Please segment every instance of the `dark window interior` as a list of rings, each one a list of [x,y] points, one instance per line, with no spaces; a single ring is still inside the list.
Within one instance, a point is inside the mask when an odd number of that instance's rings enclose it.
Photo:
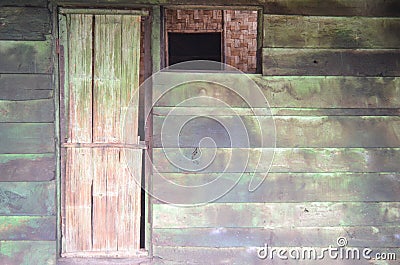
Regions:
[[[213,33],[174,33],[168,32],[168,58],[169,66],[179,63],[187,61],[198,60],[209,60],[214,61],[221,62],[222,53],[221,44],[221,32]]]

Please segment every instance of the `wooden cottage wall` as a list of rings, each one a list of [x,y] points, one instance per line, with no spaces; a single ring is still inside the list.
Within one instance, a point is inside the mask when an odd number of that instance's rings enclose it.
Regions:
[[[15,1],[1,0],[0,5],[0,264],[14,265],[19,264],[55,264],[56,254],[56,195],[55,172],[56,165],[55,152],[55,127],[54,88],[52,84],[52,54],[51,19],[46,0],[27,0]]]
[[[400,127],[399,107],[400,103],[400,37],[399,3],[379,1],[350,1],[264,1],[264,37],[262,53],[263,75],[252,75],[253,79],[262,89],[271,106],[275,118],[277,133],[277,144],[276,155],[269,175],[261,187],[253,193],[246,192],[249,179],[244,177],[232,191],[214,203],[198,207],[181,208],[156,203],[153,207],[153,229],[154,255],[166,260],[194,263],[208,261],[213,264],[267,264],[266,260],[257,259],[256,247],[267,245],[275,247],[322,247],[335,246],[337,238],[345,237],[351,247],[371,247],[375,253],[382,250],[399,254],[400,242],[398,236],[400,209],[399,161]],[[162,151],[155,148],[154,161],[169,178],[185,184],[195,182],[168,165],[162,155]],[[157,148],[158,128],[163,122],[163,108],[156,108],[154,122],[154,143]],[[170,107],[181,99],[177,95],[160,103],[158,107]],[[348,260],[339,264],[356,264],[355,260]],[[188,95],[190,90],[182,90],[182,98]],[[155,189],[164,189],[153,183]],[[387,260],[386,264],[396,264]],[[322,263],[330,264],[328,259]]]
[[[398,225],[400,213],[399,194],[399,77],[399,27],[400,5],[398,0],[250,0],[119,0],[111,3],[114,7],[142,5],[192,4],[219,5],[246,5],[263,6],[266,13],[263,58],[263,76],[253,75],[254,79],[263,89],[277,115],[278,153],[273,170],[261,188],[251,195],[235,196],[218,203],[196,208],[172,208],[162,204],[154,205],[154,254],[164,261],[211,261],[215,264],[267,264],[255,256],[254,247],[270,242],[275,246],[334,245],[338,235],[345,235],[352,246],[365,246],[399,253]],[[52,85],[53,64],[51,30],[51,17],[46,0],[0,0],[0,264],[56,264],[56,236],[55,133],[54,118],[56,114],[53,102],[56,87]],[[75,6],[108,6],[112,1],[102,0],[58,0],[57,4]],[[291,34],[293,25],[298,25],[296,36]],[[217,235],[214,240],[209,235]]]

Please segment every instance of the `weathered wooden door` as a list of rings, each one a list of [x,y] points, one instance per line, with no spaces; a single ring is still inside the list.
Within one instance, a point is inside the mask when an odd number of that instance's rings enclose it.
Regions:
[[[106,11],[93,13],[65,10],[60,16],[60,36],[64,54],[65,63],[61,62],[60,68],[65,67],[65,77],[61,77],[64,84],[65,125],[64,162],[62,225],[62,256],[133,256],[138,253],[140,246],[140,184],[134,180],[140,180],[142,151],[138,140],[137,115],[139,76],[140,44],[140,15],[132,15],[133,12],[125,11],[116,14]],[[128,124],[132,142],[127,142],[123,136],[125,114],[131,100],[136,109]],[[133,170],[129,170],[123,157],[127,156],[134,165]]]

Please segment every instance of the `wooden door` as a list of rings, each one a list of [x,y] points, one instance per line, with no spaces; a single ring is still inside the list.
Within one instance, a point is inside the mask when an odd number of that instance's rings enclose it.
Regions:
[[[142,151],[138,138],[138,97],[140,53],[140,15],[133,15],[128,12],[119,14],[88,14],[86,10],[82,13],[76,12],[66,12],[60,16],[60,36],[64,48],[65,68],[64,94],[66,125],[66,141],[63,145],[65,157],[64,161],[65,171],[63,182],[62,237],[62,256],[136,256],[140,248],[140,184]],[[131,100],[134,110],[129,123],[124,124],[125,115]],[[123,126],[131,126],[124,130],[131,132],[129,143],[123,136]],[[133,167],[128,167],[124,157],[128,157],[130,163]]]

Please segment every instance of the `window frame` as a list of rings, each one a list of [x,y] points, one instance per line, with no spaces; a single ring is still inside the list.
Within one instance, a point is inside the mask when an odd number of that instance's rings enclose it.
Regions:
[[[257,42],[256,65],[256,72],[251,74],[262,74],[262,54],[264,30],[264,7],[259,5],[249,6],[251,5],[228,5],[224,6],[218,5],[213,6],[207,5],[179,5],[173,4],[171,5],[165,5],[161,6],[161,18],[160,16],[161,24],[160,29],[162,33],[161,36],[161,68],[168,67],[168,32],[166,28],[166,9],[177,10],[234,10],[253,11],[257,11]],[[222,63],[225,63],[225,39],[224,28],[221,32],[222,34],[221,38],[222,42]],[[204,72],[211,73],[229,73],[232,71],[216,70],[210,70]],[[167,69],[167,71],[178,72],[192,72],[191,70],[187,70]]]

